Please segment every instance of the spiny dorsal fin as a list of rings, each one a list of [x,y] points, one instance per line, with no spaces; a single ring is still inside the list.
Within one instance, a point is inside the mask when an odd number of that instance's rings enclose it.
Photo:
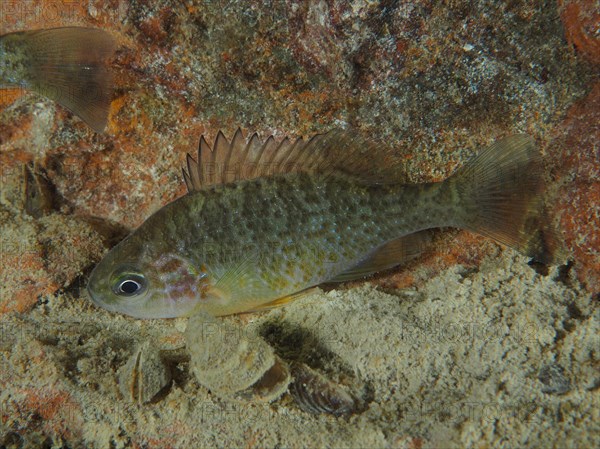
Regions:
[[[272,136],[262,141],[255,132],[246,140],[242,132],[239,128],[229,142],[220,131],[212,147],[201,137],[196,160],[187,154],[187,171],[183,168],[183,176],[189,192],[197,191],[215,185],[288,173],[300,173],[341,174],[358,178],[364,182],[380,184],[403,183],[407,181],[406,173],[403,169],[402,159],[386,146],[374,142],[353,131],[333,130],[324,134],[318,134],[307,140],[300,138],[293,140],[288,138],[278,141]]]

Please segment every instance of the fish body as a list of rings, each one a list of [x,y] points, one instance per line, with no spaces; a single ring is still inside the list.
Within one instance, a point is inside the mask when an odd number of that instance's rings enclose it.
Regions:
[[[106,126],[112,90],[112,76],[105,60],[111,56],[115,49],[114,39],[107,32],[96,29],[80,27],[65,27],[59,28],[11,33],[0,36],[0,88],[19,87],[32,90],[59,103],[77,115],[97,132],[102,132]]]
[[[514,136],[488,149],[446,181],[419,185],[385,181],[398,167],[383,164],[363,173],[365,149],[376,149],[342,131],[310,140],[307,144],[282,145],[267,158],[277,168],[269,174],[259,170],[244,179],[207,184],[207,164],[202,165],[202,154],[197,165],[188,163],[186,178],[190,192],[159,210],[109,253],[93,271],[88,287],[92,300],[105,308],[140,318],[161,318],[189,315],[199,311],[222,315],[251,311],[282,304],[313,286],[326,282],[353,279],[402,263],[420,252],[430,229],[449,226],[471,229],[490,236],[542,261],[549,259],[548,241],[538,227],[531,228],[531,217],[540,217],[539,178],[532,169],[537,165],[537,155],[531,139],[526,136]],[[223,157],[224,168],[230,167],[235,156],[244,162],[264,159],[264,151],[249,157],[252,139],[244,145],[235,145],[240,139],[237,133],[231,144],[217,141],[211,162]],[[286,163],[294,169],[286,172]]]

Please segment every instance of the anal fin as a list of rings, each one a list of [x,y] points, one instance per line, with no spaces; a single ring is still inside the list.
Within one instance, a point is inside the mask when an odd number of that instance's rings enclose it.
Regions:
[[[253,312],[269,310],[283,306],[291,302],[296,300],[310,295],[316,293],[319,289],[316,287],[311,287],[300,291],[293,294],[282,297],[268,303],[260,305],[253,309],[247,312]]]

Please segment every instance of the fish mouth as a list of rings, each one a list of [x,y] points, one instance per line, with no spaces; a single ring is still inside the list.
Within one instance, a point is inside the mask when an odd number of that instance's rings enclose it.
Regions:
[[[98,264],[91,272],[86,288],[87,297],[97,306],[112,312],[117,312],[116,308],[116,304],[113,304],[114,301],[110,301],[110,298],[106,298],[103,294],[99,293],[109,287],[103,279],[98,270],[99,266]]]
[[[101,294],[95,293],[93,288],[88,284],[86,291],[89,300],[96,306],[109,312],[117,314],[125,315],[137,318],[140,318],[139,314],[136,314],[134,310],[131,310],[123,304],[118,303],[117,301],[111,300],[111,298],[107,298]]]
[[[87,287],[85,291],[87,298],[97,306],[101,308],[105,309],[111,312],[117,312],[116,306],[112,305],[107,301],[99,294],[95,292],[93,287],[91,281],[89,281]]]

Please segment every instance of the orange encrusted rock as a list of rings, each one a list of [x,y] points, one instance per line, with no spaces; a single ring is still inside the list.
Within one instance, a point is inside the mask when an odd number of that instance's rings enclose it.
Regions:
[[[551,140],[547,146],[548,151],[553,157],[553,175],[558,189],[553,211],[559,218],[567,249],[571,251],[578,279],[592,292],[600,292],[600,180],[599,176],[600,164],[600,150],[598,146],[600,139],[600,83],[596,83],[588,95],[576,103],[568,110],[564,119],[553,131]]]
[[[598,31],[600,27],[600,9],[597,1],[593,0],[559,0],[560,12],[561,18],[565,27],[565,34],[568,42],[583,56],[590,61],[596,64],[600,64],[600,35]]]

